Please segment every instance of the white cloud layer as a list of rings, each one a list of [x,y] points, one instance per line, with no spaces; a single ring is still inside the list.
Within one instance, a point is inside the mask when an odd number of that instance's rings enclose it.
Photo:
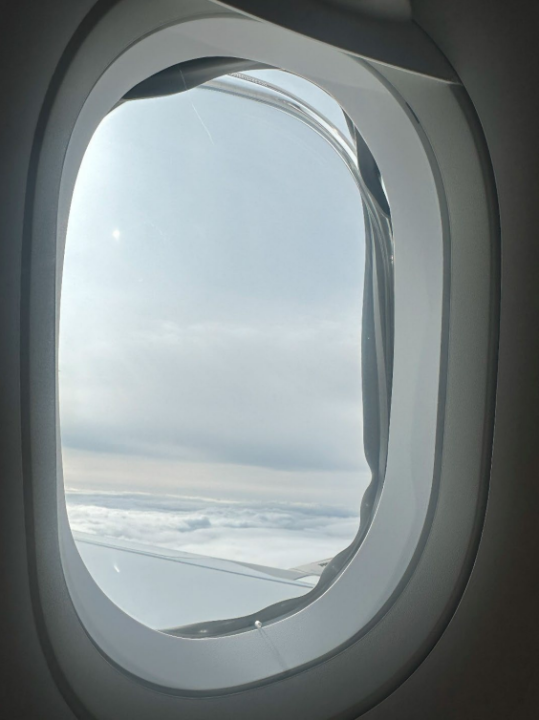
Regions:
[[[138,493],[71,492],[66,495],[69,519],[72,529],[105,538],[129,540],[198,554],[283,568],[289,568],[333,556],[353,540],[359,525],[358,513],[354,510],[316,504],[220,501],[215,499]]]

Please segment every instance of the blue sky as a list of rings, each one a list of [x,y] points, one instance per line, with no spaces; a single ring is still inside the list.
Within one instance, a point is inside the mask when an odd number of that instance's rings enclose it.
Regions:
[[[70,213],[62,289],[60,337],[60,410],[65,486],[86,495],[70,509],[73,526],[88,531],[103,506],[107,534],[147,532],[148,542],[165,542],[150,521],[151,497],[197,498],[197,512],[203,512],[204,498],[221,501],[233,520],[241,502],[253,521],[276,503],[289,503],[298,531],[274,522],[275,552],[261,550],[269,526],[262,523],[260,533],[236,534],[212,512],[205,513],[212,531],[189,540],[222,557],[258,536],[259,554],[266,562],[287,563],[282,549],[291,532],[308,561],[331,555],[354,538],[361,496],[370,477],[362,449],[360,339],[364,244],[363,220],[359,193],[345,165],[324,140],[297,120],[262,105],[200,88],[177,96],[123,104],[103,121],[91,142],[80,170]],[[297,78],[286,80],[346,128],[334,101]],[[305,506],[311,504],[320,519],[313,534],[304,524]],[[122,517],[103,490],[123,498]],[[185,537],[177,532],[169,542],[184,549]],[[142,510],[133,498],[146,499],[148,507]],[[173,503],[176,508],[179,523],[186,511]]]

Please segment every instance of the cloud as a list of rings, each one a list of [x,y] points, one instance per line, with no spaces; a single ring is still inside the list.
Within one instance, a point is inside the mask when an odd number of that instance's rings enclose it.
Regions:
[[[241,463],[281,468],[356,469],[363,465],[360,378],[357,364],[358,338],[353,338],[343,347],[343,329],[330,323],[317,327],[252,328],[233,325],[180,327],[171,322],[132,333],[119,332],[105,351],[89,339],[84,344],[84,365],[91,371],[84,377],[74,358],[70,371],[62,376],[62,438],[71,447],[207,461]]]
[[[71,529],[96,535],[101,538],[123,539],[210,556],[260,564],[275,567],[289,568],[334,556],[352,541],[358,529],[359,520],[357,511],[344,508],[318,504],[275,502],[232,502],[208,498],[130,493],[82,492],[68,492],[66,497]]]

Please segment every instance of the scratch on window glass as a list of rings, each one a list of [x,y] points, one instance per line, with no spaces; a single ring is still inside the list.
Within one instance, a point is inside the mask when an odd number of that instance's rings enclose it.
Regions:
[[[211,134],[208,128],[204,122],[200,114],[195,106],[192,101],[190,101],[193,109],[195,113],[199,119],[210,140],[213,145],[215,145]]]

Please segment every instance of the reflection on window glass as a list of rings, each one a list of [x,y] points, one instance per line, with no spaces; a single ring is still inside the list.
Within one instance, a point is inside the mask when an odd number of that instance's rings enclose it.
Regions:
[[[99,585],[122,609],[154,628],[165,628],[249,614],[283,599],[302,596],[314,587],[328,559],[349,545],[358,531],[360,502],[370,476],[363,453],[360,350],[364,257],[364,229],[360,194],[348,166],[324,136],[284,109],[224,91],[222,84],[249,84],[247,80],[225,78],[184,93],[161,98],[124,102],[103,120],[91,140],[78,175],[70,213],[62,284],[59,367],[62,455],[69,521],[82,558]],[[350,142],[340,107],[317,87],[274,70],[267,77],[322,112],[345,144]]]

